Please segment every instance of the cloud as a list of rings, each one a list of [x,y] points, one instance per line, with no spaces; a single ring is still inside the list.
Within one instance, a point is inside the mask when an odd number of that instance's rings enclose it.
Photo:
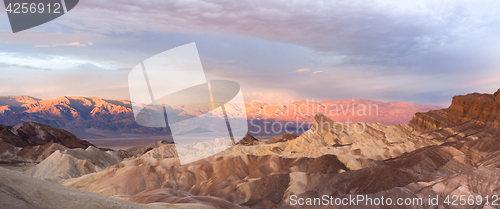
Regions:
[[[407,43],[400,48],[406,49],[421,41],[415,39],[413,43],[407,42],[412,39],[429,35],[425,41],[432,41],[444,38],[436,37],[442,33],[447,33],[448,28],[455,28],[460,29],[454,21],[461,18],[469,19],[471,15],[461,3],[446,1],[442,3],[423,2],[419,7],[408,7],[395,3],[386,3],[379,1],[360,3],[356,1],[339,1],[291,2],[283,0],[268,1],[260,0],[243,3],[229,0],[160,1],[145,1],[137,2],[117,0],[90,0],[79,3],[79,9],[72,12],[71,18],[59,23],[77,30],[86,30],[90,28],[101,33],[140,33],[146,30],[168,32],[236,35],[246,37],[255,37],[270,40],[298,44],[309,47],[330,51],[334,49],[345,52],[352,51],[360,52],[365,49],[382,49],[379,47],[391,47],[398,48],[397,43]]]
[[[92,46],[93,44],[93,42],[88,42],[90,43],[85,44],[78,42],[75,42],[71,43],[56,44],[46,45],[35,45],[35,47],[49,47],[66,46],[72,46],[81,47]]]
[[[296,94],[290,91],[283,90],[277,89],[260,89],[262,90],[258,90],[242,93],[244,94],[245,102],[248,103],[258,102],[270,104],[278,103],[283,104],[289,104],[295,102],[297,98]]]
[[[263,89],[271,89],[296,92],[286,98],[254,94],[253,98],[264,97],[268,100],[314,98],[327,100],[361,98],[389,101],[432,102],[439,98],[448,101],[455,93],[466,93],[485,89],[484,85],[495,86],[497,81],[484,79],[500,68],[500,63],[493,62],[500,52],[500,42],[496,34],[500,33],[500,18],[497,14],[498,2],[492,1],[478,3],[457,1],[442,1],[438,3],[430,1],[372,1],[368,2],[320,0],[316,1],[258,0],[245,2],[229,0],[156,1],[108,0],[87,0],[79,3],[78,7],[66,15],[39,27],[13,35],[10,31],[0,32],[1,42],[19,43],[1,45],[13,48],[23,47],[23,43],[32,43],[29,50],[37,50],[41,53],[57,52],[59,56],[69,56],[95,63],[103,63],[106,59],[127,64],[118,68],[131,68],[141,61],[165,50],[193,41],[197,42],[206,72],[225,78],[237,80],[247,92],[267,92]],[[44,48],[32,49],[33,45],[52,46],[55,39],[59,43],[99,43],[92,47],[81,47],[76,50],[68,47]],[[290,73],[290,69],[300,69],[294,72],[313,72],[300,70],[303,65],[315,70],[314,74],[324,71],[320,76],[309,76],[305,78],[301,73]],[[16,61],[5,65],[20,65],[25,63]],[[323,91],[317,91],[318,86],[324,87]],[[478,81],[471,85],[466,85],[473,80]]]
[[[316,71],[312,74],[317,75],[315,74],[323,73],[323,71]]]
[[[50,22],[32,29],[24,31],[21,33],[13,33],[10,31],[0,30],[1,42],[13,44],[18,43],[33,43],[36,45],[77,45],[79,44],[92,45],[97,42],[104,41],[110,42],[114,42],[114,40],[121,40],[118,37],[112,38],[103,34],[94,32],[90,29],[84,31],[76,30],[70,33],[65,31],[61,29],[53,28],[61,26],[57,19]]]
[[[0,70],[4,76],[0,80],[2,84],[0,87],[0,95],[28,95],[43,99],[52,99],[64,96],[95,96],[110,99],[129,99],[127,83],[127,73],[122,71],[106,71],[91,69],[84,70],[46,71],[19,70],[15,73],[8,73],[4,70]],[[22,79],[17,78],[22,77]],[[102,79],[104,77],[107,79]]]
[[[296,72],[300,73],[303,72],[307,72],[311,71],[311,69],[303,68],[301,69],[299,69],[294,72]]]
[[[72,70],[84,68],[87,69],[104,69],[112,70],[117,68],[111,64],[107,63],[100,63],[89,60],[80,59],[67,56],[59,56],[47,55],[43,56],[37,55],[30,55],[17,53],[3,52],[0,51],[0,66],[4,67],[3,70],[15,70],[15,68],[19,68],[35,70]]]
[[[499,5],[493,1],[483,4],[449,1],[444,1],[437,3],[430,1],[416,1],[409,3],[402,3],[395,1],[373,1],[361,3],[357,1],[336,1],[322,0],[311,2],[276,0],[272,1],[264,0],[244,2],[229,0],[157,1],[142,1],[138,3],[134,1],[110,0],[90,0],[80,3],[78,10],[74,10],[70,16],[56,23],[62,27],[72,29],[79,32],[85,32],[91,30],[96,33],[111,36],[126,34],[143,35],[145,31],[157,33],[181,33],[205,35],[217,35],[247,37],[297,45],[335,57],[343,57],[342,65],[366,65],[383,67],[388,71],[399,73],[406,68],[418,69],[423,73],[434,74],[438,72],[457,72],[456,66],[476,62],[465,61],[461,63],[456,62],[461,54],[454,50],[457,44],[468,37],[480,34],[473,41],[485,40],[483,35],[500,33],[500,28],[494,27],[499,20],[494,10],[482,5]],[[453,60],[456,65],[449,65],[447,60]],[[460,67],[462,71],[469,67]],[[435,66],[438,70],[428,66]]]

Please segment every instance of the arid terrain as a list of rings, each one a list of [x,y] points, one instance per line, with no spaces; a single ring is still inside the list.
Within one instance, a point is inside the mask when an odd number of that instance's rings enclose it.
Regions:
[[[180,165],[176,145],[169,141],[159,141],[146,146],[139,146],[124,150],[114,150],[99,148],[64,130],[33,122],[25,122],[17,125],[0,127],[0,155],[3,166],[10,169],[0,168],[0,200],[0,208],[109,208],[114,207],[141,208],[310,208],[306,205],[294,205],[294,200],[320,198],[324,195],[334,198],[347,198],[353,195],[362,195],[366,198],[422,199],[422,205],[375,205],[362,202],[358,205],[338,206],[315,205],[314,208],[496,208],[491,199],[500,189],[500,90],[493,94],[471,94],[454,97],[449,108],[424,112],[435,107],[429,106],[417,106],[406,103],[381,103],[378,110],[387,112],[378,124],[368,118],[358,118],[367,121],[354,124],[345,124],[342,118],[336,118],[324,111],[314,111],[312,118],[305,117],[299,120],[313,120],[310,129],[299,135],[283,134],[267,140],[259,140],[258,136],[248,135],[234,146],[210,157],[192,163]],[[41,111],[46,102],[26,97],[12,97],[12,103],[4,102],[2,118],[6,118],[6,124],[14,123],[24,114],[34,117],[43,117],[49,125],[59,127],[57,120],[50,118],[58,114],[70,124],[90,124],[99,117],[111,119],[92,110],[88,116],[67,107],[89,98],[73,99],[67,97],[68,105]],[[95,98],[89,101],[87,111],[96,106],[117,115],[126,115],[126,108],[104,100],[98,106]],[[446,196],[481,197],[466,205],[446,205]],[[215,139],[212,143],[196,144],[183,150],[192,154],[204,148],[209,149],[221,139]],[[287,121],[292,119],[280,115],[272,119]],[[430,197],[437,197],[439,204],[433,206]],[[255,115],[257,110],[247,107],[247,113]],[[288,109],[274,106],[273,111]],[[490,197],[488,206],[484,199]],[[326,107],[328,102],[318,103]],[[266,115],[260,115],[260,119],[266,119]],[[410,111],[413,116],[407,120]],[[79,120],[73,118],[87,118]]]

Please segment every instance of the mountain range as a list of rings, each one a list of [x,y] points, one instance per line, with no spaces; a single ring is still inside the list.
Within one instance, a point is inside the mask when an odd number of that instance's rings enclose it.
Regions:
[[[168,135],[170,132],[168,128],[149,128],[138,125],[134,119],[132,106],[145,106],[141,104],[135,104],[125,100],[109,100],[96,97],[62,97],[55,99],[43,100],[27,96],[6,96],[0,98],[0,121],[5,125],[15,125],[24,122],[36,122],[67,130],[81,138],[121,138],[157,135]],[[422,112],[435,109],[440,109],[440,107],[427,105],[419,105],[402,102],[378,102],[367,100],[345,100],[341,101],[326,101],[322,102],[302,101],[285,105],[254,102],[246,105],[246,113],[249,124],[249,128],[253,135],[266,135],[263,128],[270,130],[275,123],[284,124],[288,122],[292,124],[308,122],[303,131],[294,130],[294,125],[290,126],[291,130],[284,129],[275,132],[273,136],[290,131],[296,131],[295,135],[300,134],[309,128],[318,112],[340,122],[376,122],[387,125],[394,124],[404,124],[411,120],[413,115],[417,112]],[[181,117],[192,117],[208,110],[194,109],[189,109],[180,106],[171,108]],[[236,112],[230,117],[241,117],[244,115]]]

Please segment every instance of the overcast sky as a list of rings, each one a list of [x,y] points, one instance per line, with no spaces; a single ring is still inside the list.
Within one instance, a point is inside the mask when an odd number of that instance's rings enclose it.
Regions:
[[[351,1],[313,0],[309,1],[269,0],[240,1],[230,0],[164,0],[160,1],[136,0],[82,0],[72,11],[56,20],[13,35],[4,9],[0,9],[0,95],[28,95],[44,99],[50,99],[62,96],[96,96],[112,99],[129,99],[127,83],[128,72],[142,61],[164,51],[192,42],[196,43],[205,70],[209,78],[234,80],[241,84],[246,101],[258,100],[269,103],[287,103],[300,100],[323,100],[366,99],[381,101],[398,101],[445,106],[450,104],[452,96],[475,92],[493,93],[500,88],[500,1],[445,1],[438,3],[431,1]]]

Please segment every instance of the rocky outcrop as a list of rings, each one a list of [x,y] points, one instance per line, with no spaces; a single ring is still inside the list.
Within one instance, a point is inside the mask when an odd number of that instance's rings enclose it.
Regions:
[[[453,97],[453,101],[449,108],[446,109],[430,111],[425,113],[417,113],[411,121],[410,125],[421,131],[430,131],[451,126],[468,121],[477,121],[483,123],[485,127],[491,127],[500,128],[500,90],[493,94],[482,94],[476,93]]]

